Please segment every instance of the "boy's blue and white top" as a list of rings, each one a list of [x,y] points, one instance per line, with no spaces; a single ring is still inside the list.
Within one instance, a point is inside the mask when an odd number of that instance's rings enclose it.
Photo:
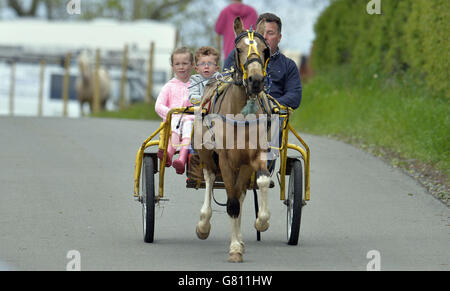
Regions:
[[[204,77],[200,74],[192,75],[190,79],[189,96],[189,102],[195,106],[199,105],[200,103],[205,90],[205,87],[210,80],[214,81],[219,74],[219,72],[215,72],[210,78],[206,78]]]

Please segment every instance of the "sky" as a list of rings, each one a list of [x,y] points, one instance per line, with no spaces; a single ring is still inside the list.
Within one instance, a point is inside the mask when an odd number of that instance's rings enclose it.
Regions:
[[[312,43],[315,37],[314,30],[314,25],[316,20],[325,7],[328,1],[308,0],[284,0],[272,1],[270,7],[265,6],[263,1],[259,0],[243,0],[243,2],[254,7],[259,14],[267,12],[270,12],[275,14],[281,18],[283,24],[282,37],[279,48],[299,51],[304,54],[309,54]],[[222,0],[221,1],[227,4],[230,1]]]
[[[314,25],[321,12],[325,9],[329,2],[328,0],[279,0],[275,1],[265,0],[243,0],[244,3],[253,7],[260,14],[268,12],[274,13],[281,18],[283,25],[282,33],[283,37],[280,43],[280,50],[286,50],[297,51],[303,54],[309,54],[315,36],[314,31]],[[214,0],[214,2],[207,0],[198,0],[197,5],[211,5],[207,11],[207,16],[204,17],[202,23],[213,27],[222,9],[232,2],[229,0]],[[190,21],[183,19],[179,19],[182,24],[182,31],[188,32],[198,24],[198,20]],[[201,35],[196,35],[197,41],[196,46],[205,45]],[[193,5],[187,10],[192,13],[198,12],[200,7]],[[191,45],[188,42],[183,44]],[[188,36],[191,38],[194,36]]]
[[[243,3],[254,7],[258,14],[269,12],[276,14],[282,19],[283,25],[283,37],[279,47],[283,50],[299,51],[303,54],[309,54],[311,46],[315,36],[314,31],[314,24],[320,14],[327,5],[329,0],[279,0],[275,1],[249,0],[243,0]],[[213,26],[221,10],[232,2],[229,0],[199,1],[199,5],[212,5],[206,8],[207,16],[203,21],[206,25]],[[184,19],[177,19],[183,26],[184,31],[194,31],[193,26],[199,24],[195,21],[184,21]],[[14,17],[14,13],[6,9],[2,9],[0,16],[2,19]],[[188,9],[194,12],[200,8],[192,4]],[[6,0],[0,0],[0,4],[5,6]],[[80,0],[82,5],[85,0]],[[200,36],[198,42],[202,42]],[[201,8],[205,11],[205,6]]]

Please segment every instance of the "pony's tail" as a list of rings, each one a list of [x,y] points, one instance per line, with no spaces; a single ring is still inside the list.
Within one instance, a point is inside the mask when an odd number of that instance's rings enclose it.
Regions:
[[[233,218],[237,218],[239,216],[240,212],[240,203],[238,198],[228,198],[227,203],[227,212],[229,216]]]

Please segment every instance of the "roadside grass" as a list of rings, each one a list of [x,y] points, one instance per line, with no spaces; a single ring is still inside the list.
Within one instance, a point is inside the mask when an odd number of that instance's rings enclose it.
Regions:
[[[89,115],[93,117],[106,118],[113,118],[128,119],[151,120],[162,120],[159,116],[155,111],[155,102],[153,101],[150,103],[135,103],[128,106],[124,109],[115,111],[105,111]]]
[[[435,190],[439,196],[448,202],[449,177],[450,173],[450,105],[447,98],[433,96],[420,84],[412,78],[406,76],[398,79],[382,78],[376,76],[352,78],[349,70],[345,68],[340,68],[335,70],[315,76],[310,82],[304,85],[303,100],[300,108],[296,110],[292,119],[293,125],[302,132],[333,137],[358,146],[389,161],[393,166],[402,168],[414,176],[425,176],[430,181],[421,181],[424,185],[434,180],[434,184],[426,188],[431,191]]]

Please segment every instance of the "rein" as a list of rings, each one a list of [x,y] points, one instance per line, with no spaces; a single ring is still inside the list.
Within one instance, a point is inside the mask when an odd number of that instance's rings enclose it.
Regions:
[[[210,80],[214,79],[222,83],[235,83],[233,82],[229,82],[225,80],[225,77],[232,75],[234,72],[233,68],[232,70],[227,70],[223,73],[218,72],[212,76],[189,86],[188,89],[190,89],[200,84],[206,82],[207,84]]]

